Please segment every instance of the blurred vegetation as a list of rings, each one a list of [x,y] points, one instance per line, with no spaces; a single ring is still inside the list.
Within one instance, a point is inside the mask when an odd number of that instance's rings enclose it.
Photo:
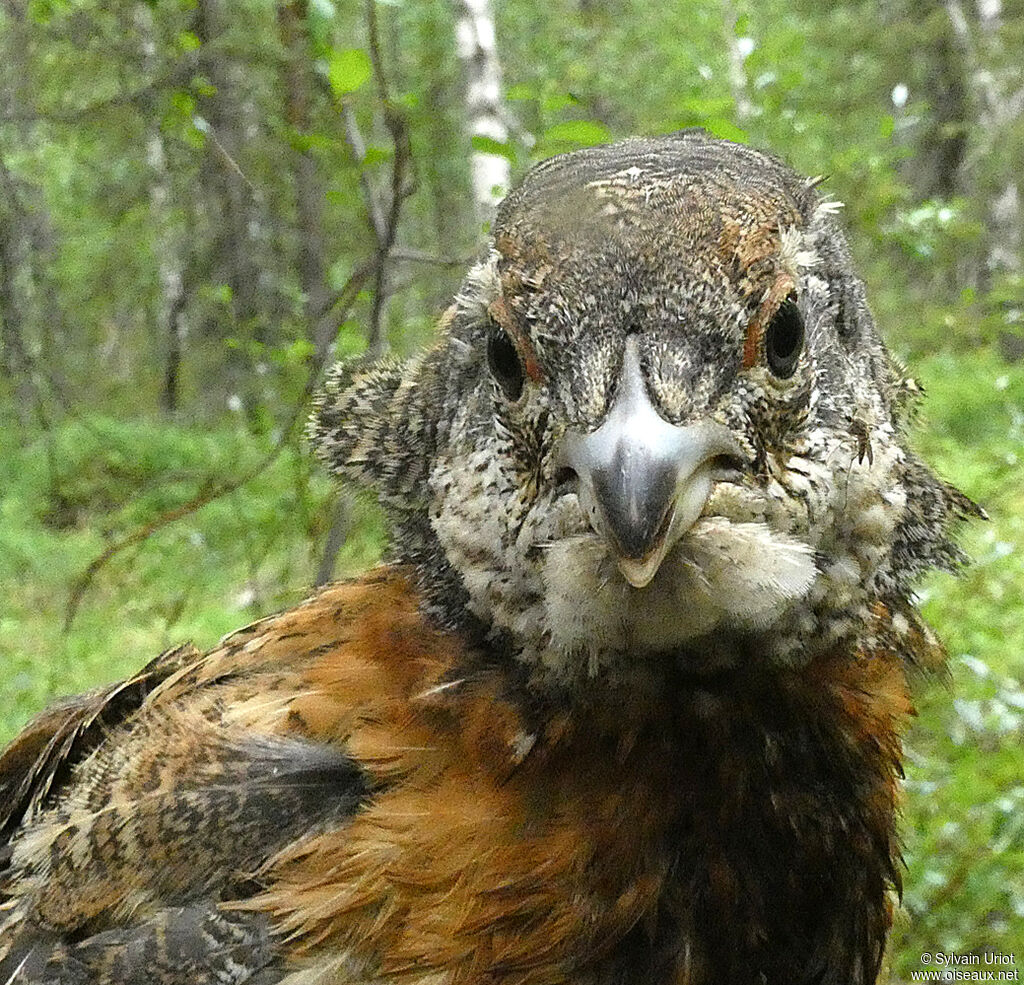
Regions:
[[[479,241],[469,162],[474,152],[507,158],[514,176],[540,157],[613,137],[693,126],[772,149],[806,174],[827,175],[826,194],[844,202],[854,249],[883,331],[927,389],[917,441],[926,458],[992,514],[964,534],[975,563],[960,580],[938,575],[921,587],[926,611],[950,647],[951,680],[918,682],[920,716],[908,738],[905,904],[895,934],[892,982],[907,980],[923,951],[1012,952],[1024,964],[1024,483],[1024,310],[1018,168],[1024,156],[1024,7],[1006,2],[703,0],[683,6],[647,0],[507,0],[494,6],[504,138],[469,133],[466,77],[456,49],[457,0],[381,0],[377,5],[251,0],[9,0],[0,9],[0,741],[52,698],[129,672],[165,646],[189,638],[204,646],[249,618],[298,601],[319,574],[345,575],[371,564],[386,538],[376,509],[335,490],[304,455],[300,428],[310,390],[330,358],[363,350],[409,352],[422,345]]]

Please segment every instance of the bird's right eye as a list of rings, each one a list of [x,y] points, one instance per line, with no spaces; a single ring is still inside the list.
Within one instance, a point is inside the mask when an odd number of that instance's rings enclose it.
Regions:
[[[487,359],[490,372],[510,401],[517,401],[522,392],[525,379],[525,369],[516,347],[504,329],[496,323],[492,323],[487,342]]]
[[[778,378],[785,379],[793,375],[804,343],[804,323],[796,299],[791,295],[784,300],[770,322],[766,333],[765,344],[767,359],[770,370]]]

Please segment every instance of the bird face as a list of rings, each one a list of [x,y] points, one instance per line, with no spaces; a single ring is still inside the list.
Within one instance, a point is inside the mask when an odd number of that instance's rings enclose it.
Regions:
[[[426,581],[465,592],[459,602],[525,658],[558,674],[614,672],[637,660],[671,654],[695,671],[716,670],[741,658],[796,663],[862,627],[879,596],[905,594],[908,578],[954,551],[942,534],[952,495],[902,446],[900,414],[904,385],[876,335],[830,204],[775,159],[699,133],[631,141],[553,159],[535,168],[500,207],[489,254],[469,274],[445,320],[440,344],[416,369],[375,377],[375,387],[393,395],[385,416],[417,426],[431,404],[444,421],[422,438],[425,454],[412,457],[390,428],[371,430],[381,450],[392,440],[391,461],[380,467],[366,448],[344,462],[377,482],[399,479],[420,489],[421,513],[406,515],[398,554],[427,572]],[[323,404],[335,417],[319,425],[321,450],[336,464],[339,409],[373,405],[369,383],[356,380]]]

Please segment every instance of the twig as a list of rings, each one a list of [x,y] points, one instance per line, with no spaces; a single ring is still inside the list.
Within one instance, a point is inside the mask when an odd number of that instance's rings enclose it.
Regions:
[[[403,261],[445,267],[465,267],[474,261],[472,257],[450,257],[438,255],[414,248],[397,245],[391,249],[389,256],[391,260]]]
[[[353,157],[360,168],[360,184],[372,227],[379,246],[386,234],[386,222],[383,209],[372,186],[369,175],[363,167],[366,157],[366,145],[351,107],[348,103],[343,103],[341,109],[346,135]]]
[[[263,199],[258,189],[245,173],[241,167],[224,146],[217,136],[216,129],[204,117],[202,121],[203,125],[199,128],[210,140],[227,168],[241,180],[248,190],[253,201],[258,204],[262,203]]]
[[[382,317],[387,295],[386,278],[388,265],[392,259],[452,266],[461,264],[462,260],[433,256],[411,248],[395,246],[402,206],[416,186],[409,180],[411,149],[406,122],[391,100],[387,79],[383,69],[374,0],[367,0],[366,8],[371,60],[384,112],[385,123],[395,147],[390,180],[390,198],[386,210],[381,206],[368,182],[363,185],[366,206],[376,235],[377,248],[373,257],[363,262],[354,270],[340,290],[326,300],[313,315],[314,353],[309,365],[306,383],[296,408],[275,444],[250,471],[206,488],[187,501],[165,512],[148,523],[116,540],[90,562],[73,584],[65,611],[64,631],[70,630],[86,594],[98,573],[124,550],[142,544],[164,527],[197,512],[210,503],[241,488],[273,464],[290,440],[321,375],[330,352],[330,338],[338,321],[345,318],[366,282],[373,276],[374,295],[366,361],[378,358],[384,349]],[[210,127],[208,131],[219,153],[257,199],[257,190],[217,140]],[[365,147],[351,117],[350,143],[358,161],[365,157]]]
[[[201,66],[203,56],[199,53],[190,53],[172,70],[163,75],[133,89],[75,108],[48,110],[33,109],[0,114],[0,122],[22,122],[77,123],[97,113],[129,106],[144,107],[151,102],[153,96],[167,87],[181,85],[193,77]]]

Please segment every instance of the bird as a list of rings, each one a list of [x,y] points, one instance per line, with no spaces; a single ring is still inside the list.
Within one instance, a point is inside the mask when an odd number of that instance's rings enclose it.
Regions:
[[[435,343],[410,359],[335,366],[316,400],[308,432],[313,451],[341,481],[376,492],[394,531],[386,561],[361,577],[328,585],[294,608],[251,624],[204,653],[189,644],[168,650],[127,680],[60,702],[33,720],[0,757],[0,980],[5,985],[387,985],[865,985],[876,982],[899,893],[902,735],[913,713],[913,676],[942,666],[945,651],[916,608],[913,586],[924,571],[960,567],[957,523],[982,511],[919,459],[907,438],[919,390],[880,340],[833,203],[777,157],[696,129],[580,149],[534,165],[499,206],[487,243],[438,322]]]

